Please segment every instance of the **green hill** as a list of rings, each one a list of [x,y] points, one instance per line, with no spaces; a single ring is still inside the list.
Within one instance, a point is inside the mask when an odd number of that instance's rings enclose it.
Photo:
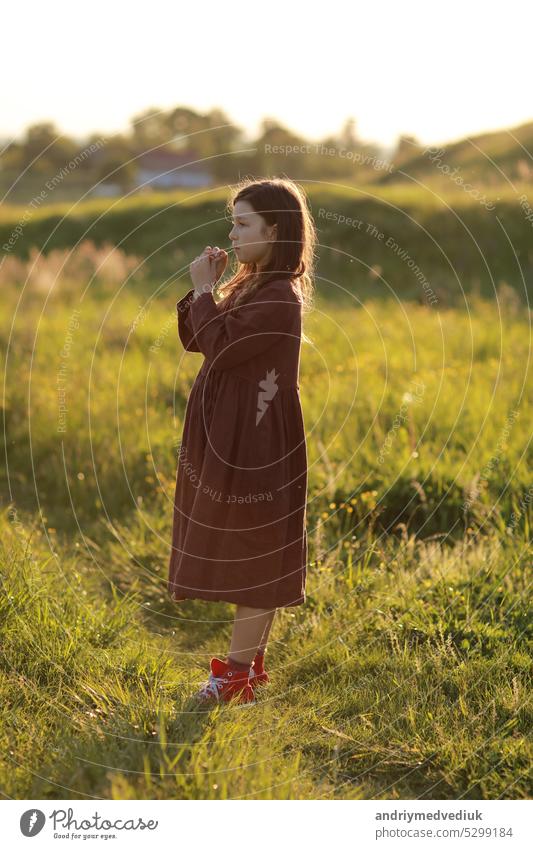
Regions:
[[[360,187],[342,184],[306,186],[319,235],[317,288],[336,301],[348,297],[398,297],[423,303],[464,304],[465,295],[474,292],[493,299],[503,284],[514,289],[520,302],[525,305],[533,295],[533,255],[531,222],[518,198],[528,185],[499,187],[487,195],[491,208],[448,180],[443,190],[408,183]],[[117,201],[93,201],[74,206],[57,204],[35,212],[21,224],[22,211],[16,210],[0,219],[0,245],[4,245],[4,262],[0,269],[0,284],[6,274],[12,278],[12,258],[28,260],[36,250],[48,255],[54,250],[70,251],[89,239],[98,246],[106,244],[117,246],[127,254],[139,257],[140,271],[124,282],[134,288],[142,276],[148,279],[151,292],[156,278],[165,286],[178,277],[186,277],[190,262],[208,243],[230,248],[228,237],[230,226],[226,210],[227,188],[207,193],[175,193]]]
[[[413,146],[413,152],[410,156],[408,149],[397,164],[398,170],[376,175],[376,182],[382,185],[401,182],[409,182],[412,178],[424,182],[438,180],[450,180],[450,173],[456,169],[455,180],[460,176],[466,181],[476,184],[478,189],[526,181],[533,190],[533,122],[529,122],[517,127],[485,133],[451,142],[429,146],[420,150]]]

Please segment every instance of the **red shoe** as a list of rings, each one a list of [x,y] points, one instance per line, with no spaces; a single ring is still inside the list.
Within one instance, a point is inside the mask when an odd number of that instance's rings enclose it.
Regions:
[[[254,692],[249,682],[249,673],[245,670],[239,670],[231,669],[228,663],[214,656],[210,661],[211,672],[207,681],[198,692],[197,697],[201,703],[212,704],[234,701],[242,705],[251,704],[255,702]]]
[[[257,673],[255,670],[255,659],[251,667],[250,671],[249,682],[254,689],[257,685],[268,684],[270,679],[267,673],[263,668],[263,672]]]

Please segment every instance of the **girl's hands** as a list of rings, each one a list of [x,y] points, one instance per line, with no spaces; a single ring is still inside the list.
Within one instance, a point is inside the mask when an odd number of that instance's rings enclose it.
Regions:
[[[224,271],[228,260],[228,256],[227,252],[216,247],[207,246],[201,254],[190,265],[190,274],[195,290],[199,295],[205,292],[211,292],[214,285],[218,280]]]
[[[215,246],[214,253],[215,275],[215,282],[217,282],[220,278],[224,272],[228,261],[228,255],[226,251]]]

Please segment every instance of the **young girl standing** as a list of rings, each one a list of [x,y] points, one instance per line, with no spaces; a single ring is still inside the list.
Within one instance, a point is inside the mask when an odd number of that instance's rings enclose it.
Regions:
[[[287,178],[242,182],[229,202],[233,226],[229,235],[238,263],[236,273],[218,289],[223,298],[215,302],[212,289],[224,272],[228,258],[226,251],[208,245],[189,267],[193,288],[177,304],[178,332],[185,349],[205,355],[187,403],[178,460],[168,590],[174,601],[190,598],[236,603],[232,638],[226,661],[213,656],[209,678],[198,694],[200,701],[253,703],[255,685],[269,682],[264,667],[264,653],[276,609],[304,604],[307,554],[306,511],[307,481],[307,450],[298,383],[303,312],[311,306],[313,286],[312,277],[316,233],[303,191]]]

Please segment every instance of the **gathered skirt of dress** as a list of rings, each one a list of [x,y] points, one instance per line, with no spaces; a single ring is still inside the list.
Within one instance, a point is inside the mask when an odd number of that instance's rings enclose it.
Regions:
[[[305,603],[307,536],[305,526],[307,483],[307,463],[304,426],[298,387],[280,389],[269,403],[268,414],[257,424],[257,386],[229,372],[202,369],[193,385],[187,405],[178,459],[169,590],[175,601],[190,598],[226,601],[258,608],[293,606]]]

